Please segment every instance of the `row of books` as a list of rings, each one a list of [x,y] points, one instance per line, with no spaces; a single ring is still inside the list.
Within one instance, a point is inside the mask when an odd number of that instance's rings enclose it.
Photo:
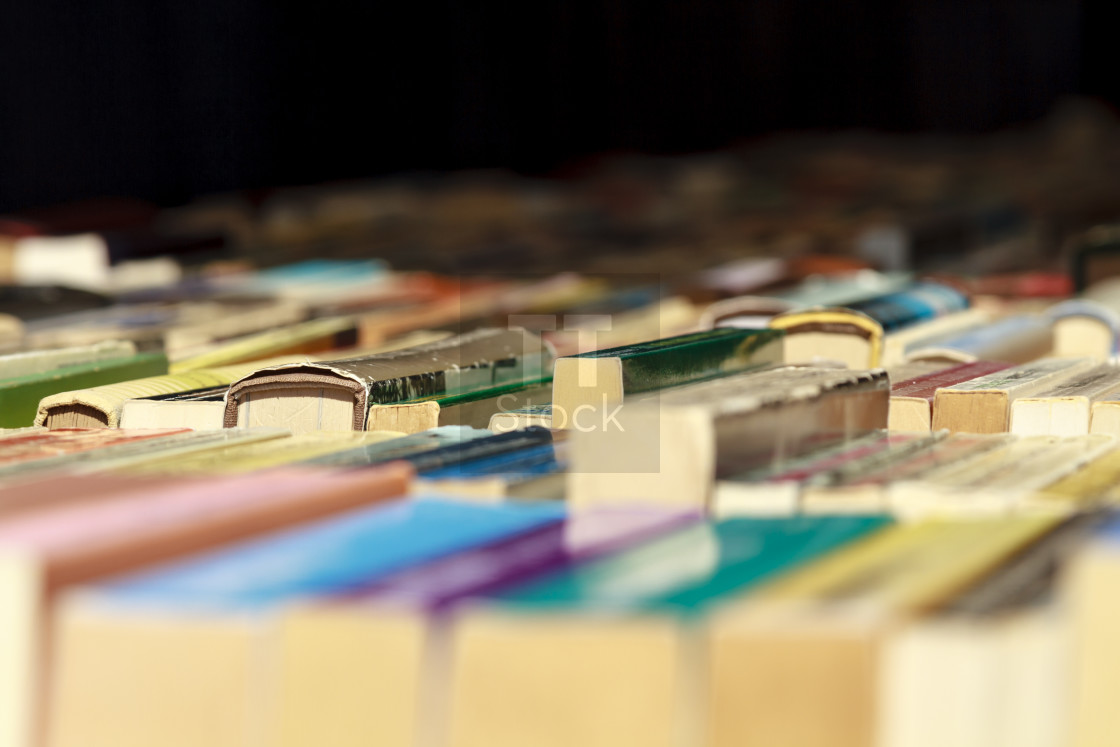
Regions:
[[[6,475],[0,524],[5,739],[31,743],[36,711],[49,744],[811,744],[1103,744],[1115,733],[1116,611],[1111,599],[1118,572],[1114,506],[1120,458],[1114,443],[985,436],[904,437],[875,434],[838,448],[810,451],[781,484],[809,489],[827,462],[837,469],[875,453],[901,470],[940,463],[922,487],[934,514],[883,511],[868,504],[834,503],[824,494],[781,516],[765,486],[722,518],[651,505],[582,507],[551,501],[484,503],[423,492],[404,499],[415,468],[397,459],[357,471],[292,466],[245,472],[195,472],[165,458],[163,470],[139,456],[136,441],[149,441],[148,455],[191,454],[185,434],[99,430],[12,434],[17,442],[37,437],[102,461],[61,477],[51,470]],[[1017,476],[1015,503],[1000,481]],[[766,502],[770,516],[744,516]]]
[[[661,289],[578,276],[461,280],[392,271],[382,264],[317,262],[210,282],[193,300],[135,301],[71,316],[20,321],[14,352],[0,357],[0,387],[18,416],[0,436],[0,745],[19,745],[717,745],[1102,744],[1117,727],[1110,700],[1115,670],[1113,582],[1120,451],[1114,437],[1120,387],[1116,364],[1120,303],[1100,286],[1074,302],[969,293],[951,281],[872,274],[808,281],[772,264],[742,263],[737,285],[699,274],[679,283],[706,289],[668,297]]]

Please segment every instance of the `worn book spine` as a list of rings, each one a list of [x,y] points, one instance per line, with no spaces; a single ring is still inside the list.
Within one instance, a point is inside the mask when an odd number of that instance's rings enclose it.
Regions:
[[[649,502],[701,510],[710,510],[715,479],[792,458],[815,449],[865,436],[886,426],[890,384],[885,371],[787,367],[733,376],[671,389],[620,406],[601,423],[579,424],[572,431],[568,495],[571,505],[581,507],[622,501]]]
[[[34,424],[58,427],[55,423],[67,420],[67,415],[81,415],[81,427],[119,427],[120,414],[124,401],[163,394],[183,392],[204,388],[227,385],[255,369],[255,364],[239,365],[194,371],[178,374],[170,374],[137,378],[116,384],[67,391],[43,398],[39,404]]]
[[[434,427],[459,425],[486,429],[495,415],[525,407],[550,405],[552,393],[552,377],[548,376],[534,381],[496,386],[472,392],[424,397],[393,404],[371,405],[367,417],[366,430],[396,430],[405,433],[417,433]]]
[[[555,427],[574,427],[573,418],[580,412],[598,413],[621,402],[625,396],[709,379],[780,362],[782,357],[781,332],[774,330],[719,329],[662,339],[623,347],[612,348],[556,359],[552,390],[553,414],[562,413],[565,425]]]
[[[260,398],[283,397],[285,392],[295,389],[317,390],[352,403],[352,430],[364,430],[370,405],[394,403],[432,395],[466,393],[501,385],[540,380],[552,362],[551,352],[538,337],[519,329],[484,329],[457,337],[404,350],[378,354],[367,357],[265,368],[242,378],[231,385],[227,398],[226,425],[231,427],[239,423],[239,408]],[[263,421],[261,425],[283,425]],[[283,420],[283,407],[277,417]]]

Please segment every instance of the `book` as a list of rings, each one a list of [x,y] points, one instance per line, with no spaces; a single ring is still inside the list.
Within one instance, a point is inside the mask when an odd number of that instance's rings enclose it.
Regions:
[[[570,568],[495,595],[493,602],[464,609],[455,617],[452,637],[449,733],[447,742],[462,747],[524,745],[619,744],[674,745],[687,731],[698,671],[695,655],[702,647],[688,622],[707,609],[881,530],[888,522],[876,516],[778,519],[732,519],[682,529],[605,558]],[[508,693],[518,693],[518,706],[512,713],[508,706]]]
[[[896,626],[939,605],[991,573],[1007,559],[1042,538],[1059,524],[1054,517],[1026,517],[989,521],[982,520],[925,522],[889,528],[841,549],[818,562],[784,576],[716,612],[708,624],[706,656],[709,744],[715,747],[749,744],[860,747],[875,743],[882,652],[885,636]]]
[[[1116,486],[1120,486],[1120,451],[1112,450],[1098,456],[1067,476],[1047,486],[1035,496],[1035,500],[1042,502],[1052,501],[1064,504],[1071,510],[1090,511],[1108,507],[1116,503],[1120,496]]]
[[[84,345],[112,339],[126,339],[134,341],[140,350],[161,349],[172,359],[182,356],[199,346],[264,330],[279,325],[304,321],[307,317],[307,307],[297,303],[264,299],[225,299],[220,301],[193,301],[171,305],[157,303],[118,305],[103,309],[42,319],[25,324],[25,342],[30,347],[50,347]]]
[[[218,386],[225,386],[256,369],[259,363],[247,363],[232,366],[204,369],[177,374],[168,374],[143,377],[108,385],[65,391],[45,397],[40,401],[34,423],[50,427],[119,428],[121,412],[126,401],[157,395],[179,393]]]
[[[1048,310],[1047,314],[1053,321],[1054,355],[1066,357],[1093,357],[1103,361],[1111,360],[1120,350],[1120,315],[1112,308],[1091,300],[1078,299],[1057,304]]]
[[[978,328],[992,322],[991,313],[983,309],[973,308],[954,312],[922,321],[886,334],[884,338],[881,365],[889,367],[905,362],[912,351],[928,346],[945,337],[958,335],[966,330]]]
[[[927,472],[915,481],[897,481],[890,486],[888,497],[892,512],[903,518],[923,518],[929,516],[1007,515],[1045,508],[1061,509],[1061,504],[1050,502],[1038,503],[1029,500],[1038,492],[1114,447],[1111,437],[1085,435],[1063,438],[1048,436],[1023,437],[968,461],[949,465],[935,471]]]
[[[119,425],[121,429],[178,427],[199,430],[216,430],[224,427],[225,397],[229,385],[221,385],[180,392],[176,392],[126,400],[121,406]]]
[[[938,389],[967,381],[1010,368],[1011,364],[995,361],[977,361],[953,366],[907,380],[900,381],[892,385],[888,428],[893,431],[929,432],[932,428],[933,408],[935,396]]]
[[[65,348],[24,351],[0,356],[0,379],[8,379],[44,373],[67,366],[132,357],[137,352],[134,343],[127,341],[107,341],[93,345]]]
[[[1120,727],[1120,717],[1114,704],[1113,694],[1120,683],[1120,648],[1116,646],[1115,630],[1120,621],[1120,610],[1113,590],[1120,575],[1117,547],[1118,531],[1120,526],[1115,513],[1110,513],[1108,519],[1074,557],[1066,570],[1063,591],[1070,613],[1072,650],[1070,654],[1069,688],[1078,695],[1071,703],[1072,712],[1065,743],[1079,747],[1107,743]]]
[[[890,334],[935,318],[966,310],[970,304],[967,295],[955,288],[942,283],[925,280],[917,282],[902,290],[876,297],[845,304],[846,308],[861,312],[880,323],[885,333]]]
[[[1096,402],[1114,399],[1120,392],[1120,369],[1107,365],[1101,365],[1072,380],[1036,395],[1017,399],[1012,403],[1009,428],[1010,432],[1019,435],[1052,435],[1065,436],[1089,434],[1093,406]]]
[[[938,339],[926,341],[924,345],[912,347],[907,353],[907,361],[933,360],[951,363],[965,363],[980,360],[998,360],[1022,364],[1050,354],[1053,344],[1052,326],[1049,319],[1036,315],[1015,315]]]
[[[785,460],[760,468],[724,477],[716,483],[712,512],[717,516],[792,515],[812,509],[804,503],[803,488],[812,484],[831,484],[848,474],[860,474],[875,469],[881,469],[886,463],[903,458],[936,442],[940,435],[877,432],[849,442],[812,451],[798,458]],[[885,510],[885,505],[874,505],[870,510]],[[869,510],[861,507],[854,513]]]
[[[585,412],[591,422],[602,420],[605,413],[623,401],[626,396],[714,378],[780,362],[782,357],[782,333],[772,330],[718,329],[662,339],[629,346],[599,350],[575,356],[557,358],[554,365],[552,385],[552,428],[584,427],[574,420]]]
[[[1056,600],[1060,572],[1087,537],[1105,518],[1099,513],[1074,516],[1037,541],[1011,557],[987,577],[951,598],[931,615],[913,620],[888,635],[882,654],[883,665],[878,700],[877,744],[903,747],[932,747],[936,745],[1054,745],[1066,743],[1069,702],[1067,663],[1068,623]]]
[[[1046,358],[938,389],[934,398],[932,428],[938,430],[945,428],[955,432],[988,433],[1007,432],[1012,402],[1020,398],[1034,395],[1083,375],[1098,364],[1092,359],[1072,359]]]
[[[448,453],[461,453],[461,447],[479,439],[488,439],[494,435],[491,431],[463,426],[444,426],[386,441],[375,441],[356,448],[325,455],[306,460],[306,464],[319,466],[350,467],[379,464],[400,459],[419,460],[420,465],[432,465],[439,466],[447,463]],[[545,442],[544,437],[524,443],[535,444]]]
[[[774,316],[795,309],[795,305],[787,301],[766,296],[738,296],[714,302],[705,307],[700,316],[697,326],[702,330],[729,327],[743,329],[766,329]]]
[[[559,522],[564,509],[553,505],[487,507],[426,499],[413,499],[359,510],[100,585],[74,591],[61,610],[51,726],[52,743],[58,747],[73,744],[149,744],[174,738],[178,744],[243,745],[246,734],[268,726],[266,719],[274,715],[275,673],[267,664],[272,650],[275,615],[287,604],[306,597],[339,593],[366,586],[417,565]],[[105,682],[98,661],[128,652],[111,681]],[[85,697],[96,681],[97,704]],[[180,698],[173,693],[194,692],[198,697]]]
[[[316,319],[275,328],[211,345],[208,350],[177,358],[171,362],[170,372],[175,373],[255,361],[285,355],[320,353],[357,345],[357,328],[354,319],[346,317]]]
[[[34,372],[0,380],[0,427],[19,427],[42,423],[37,417],[39,403],[46,398],[62,396],[64,392],[77,388],[118,385],[135,379],[166,374],[168,362],[163,352],[125,354],[119,357],[70,364],[40,372]],[[62,419],[78,420],[81,413],[74,413],[75,417]]]
[[[692,516],[655,511],[634,510],[582,514],[400,571],[338,595],[284,609],[279,624],[277,743],[289,746],[327,742],[334,747],[367,744],[372,729],[383,747],[414,745],[443,719],[438,698],[431,697],[451,675],[436,653],[450,646],[446,616],[471,601],[527,581],[596,560],[696,521]],[[332,694],[328,700],[320,696],[326,686]]]
[[[380,501],[404,493],[412,473],[408,465],[388,465],[380,469],[344,474],[286,470],[266,476],[219,478],[201,482],[169,482],[163,490],[126,491],[114,499],[54,508],[0,524],[0,599],[4,599],[0,657],[7,663],[0,671],[0,727],[4,744],[32,744],[35,719],[40,715],[35,696],[44,683],[40,653],[49,659],[51,643],[47,629],[52,600],[66,587],[103,578],[298,523]]]
[[[228,429],[198,432],[185,429],[122,430],[118,429],[46,429],[40,433],[30,433],[4,441],[4,449],[0,459],[0,481],[8,482],[61,473],[84,474],[120,469],[165,457],[176,459],[195,453],[228,446],[288,437],[288,432],[278,429]]]
[[[501,433],[536,426],[548,428],[552,428],[552,406],[551,402],[544,404],[534,405],[496,413],[492,415],[487,428],[496,433]]]
[[[484,474],[483,468],[492,460],[515,459],[526,450],[550,449],[558,438],[550,430],[537,427],[524,429],[503,434],[491,434],[481,437],[457,441],[437,447],[404,454],[397,457],[411,463],[419,475],[428,475],[439,470],[452,470],[469,473],[477,468]],[[388,444],[387,449],[395,450],[393,444]],[[346,458],[341,454],[340,459]]]
[[[220,445],[190,454],[177,453],[168,455],[153,454],[150,458],[126,470],[132,474],[194,475],[243,473],[304,462],[335,453],[349,451],[362,446],[394,440],[404,434],[386,431],[316,431],[275,438],[236,442]],[[218,432],[231,432],[233,428]]]
[[[772,317],[769,327],[784,331],[784,363],[811,363],[815,361],[836,361],[854,369],[874,368],[880,365],[883,333],[882,325],[862,312],[841,308],[813,308],[788,312]]]
[[[890,510],[889,494],[893,485],[907,480],[918,481],[937,474],[941,471],[979,459],[992,450],[1004,448],[1015,439],[1007,435],[948,434],[938,431],[926,437],[922,434],[891,434],[891,436],[908,435],[923,435],[920,440],[883,452],[881,461],[873,455],[849,465],[840,465],[831,471],[812,476],[800,486],[800,507],[806,513],[840,513],[853,510],[886,512]]]
[[[717,478],[793,457],[813,449],[864,436],[886,426],[890,386],[885,370],[853,371],[838,369],[783,367],[755,373],[739,374],[639,396],[609,414],[612,419],[593,429],[573,428],[571,437],[568,500],[574,508],[618,502],[646,502],[708,511]]]
[[[232,383],[227,398],[225,426],[277,426],[297,430],[365,430],[369,407],[431,395],[466,393],[503,384],[540,380],[553,358],[541,339],[519,329],[484,329],[426,345],[364,357],[312,363],[282,365],[260,369]]]
[[[119,428],[129,428],[185,427],[195,429],[219,429],[225,427],[225,397],[228,390],[228,383],[223,385],[167,394],[160,394],[126,400],[121,406]],[[406,348],[445,338],[447,334],[428,332],[418,332],[395,339],[373,349],[353,350],[365,354]],[[299,358],[282,357],[254,362],[253,366],[267,365],[271,363],[290,362]],[[308,355],[302,360],[314,360],[321,356]],[[389,428],[376,428],[373,430],[394,430]]]
[[[538,380],[493,386],[466,393],[439,394],[407,400],[399,403],[370,405],[366,425],[367,430],[394,430],[406,433],[415,433],[437,427],[458,425],[487,428],[493,417],[507,411],[530,407],[551,406],[552,390],[552,376],[545,376]]]

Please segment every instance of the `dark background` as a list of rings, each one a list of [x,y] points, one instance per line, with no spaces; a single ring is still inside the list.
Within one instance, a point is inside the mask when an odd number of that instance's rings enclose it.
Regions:
[[[0,212],[101,195],[129,195],[172,205],[204,192],[367,176],[411,170],[501,167],[545,174],[589,155],[620,150],[669,153],[719,148],[763,133],[793,129],[862,127],[893,131],[982,132],[1043,117],[1062,96],[1087,93],[1114,104],[1120,97],[1104,3],[1072,0],[936,0],[673,2],[658,0],[539,0],[497,8],[456,2],[283,3],[266,0],[112,0],[92,3],[8,0],[0,11]]]

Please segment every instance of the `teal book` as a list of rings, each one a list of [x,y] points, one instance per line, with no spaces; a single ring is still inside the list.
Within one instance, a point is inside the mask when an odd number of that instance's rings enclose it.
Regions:
[[[576,417],[581,409],[597,409],[620,402],[626,396],[710,379],[783,362],[782,330],[718,328],[638,344],[606,349],[557,359],[554,366],[552,406],[553,428],[563,428]]]
[[[785,573],[891,524],[891,519],[880,514],[781,518],[735,518],[693,526],[599,561],[578,566],[515,588],[495,597],[503,605],[534,608],[581,608],[673,612],[686,616],[700,614],[719,601]]]

